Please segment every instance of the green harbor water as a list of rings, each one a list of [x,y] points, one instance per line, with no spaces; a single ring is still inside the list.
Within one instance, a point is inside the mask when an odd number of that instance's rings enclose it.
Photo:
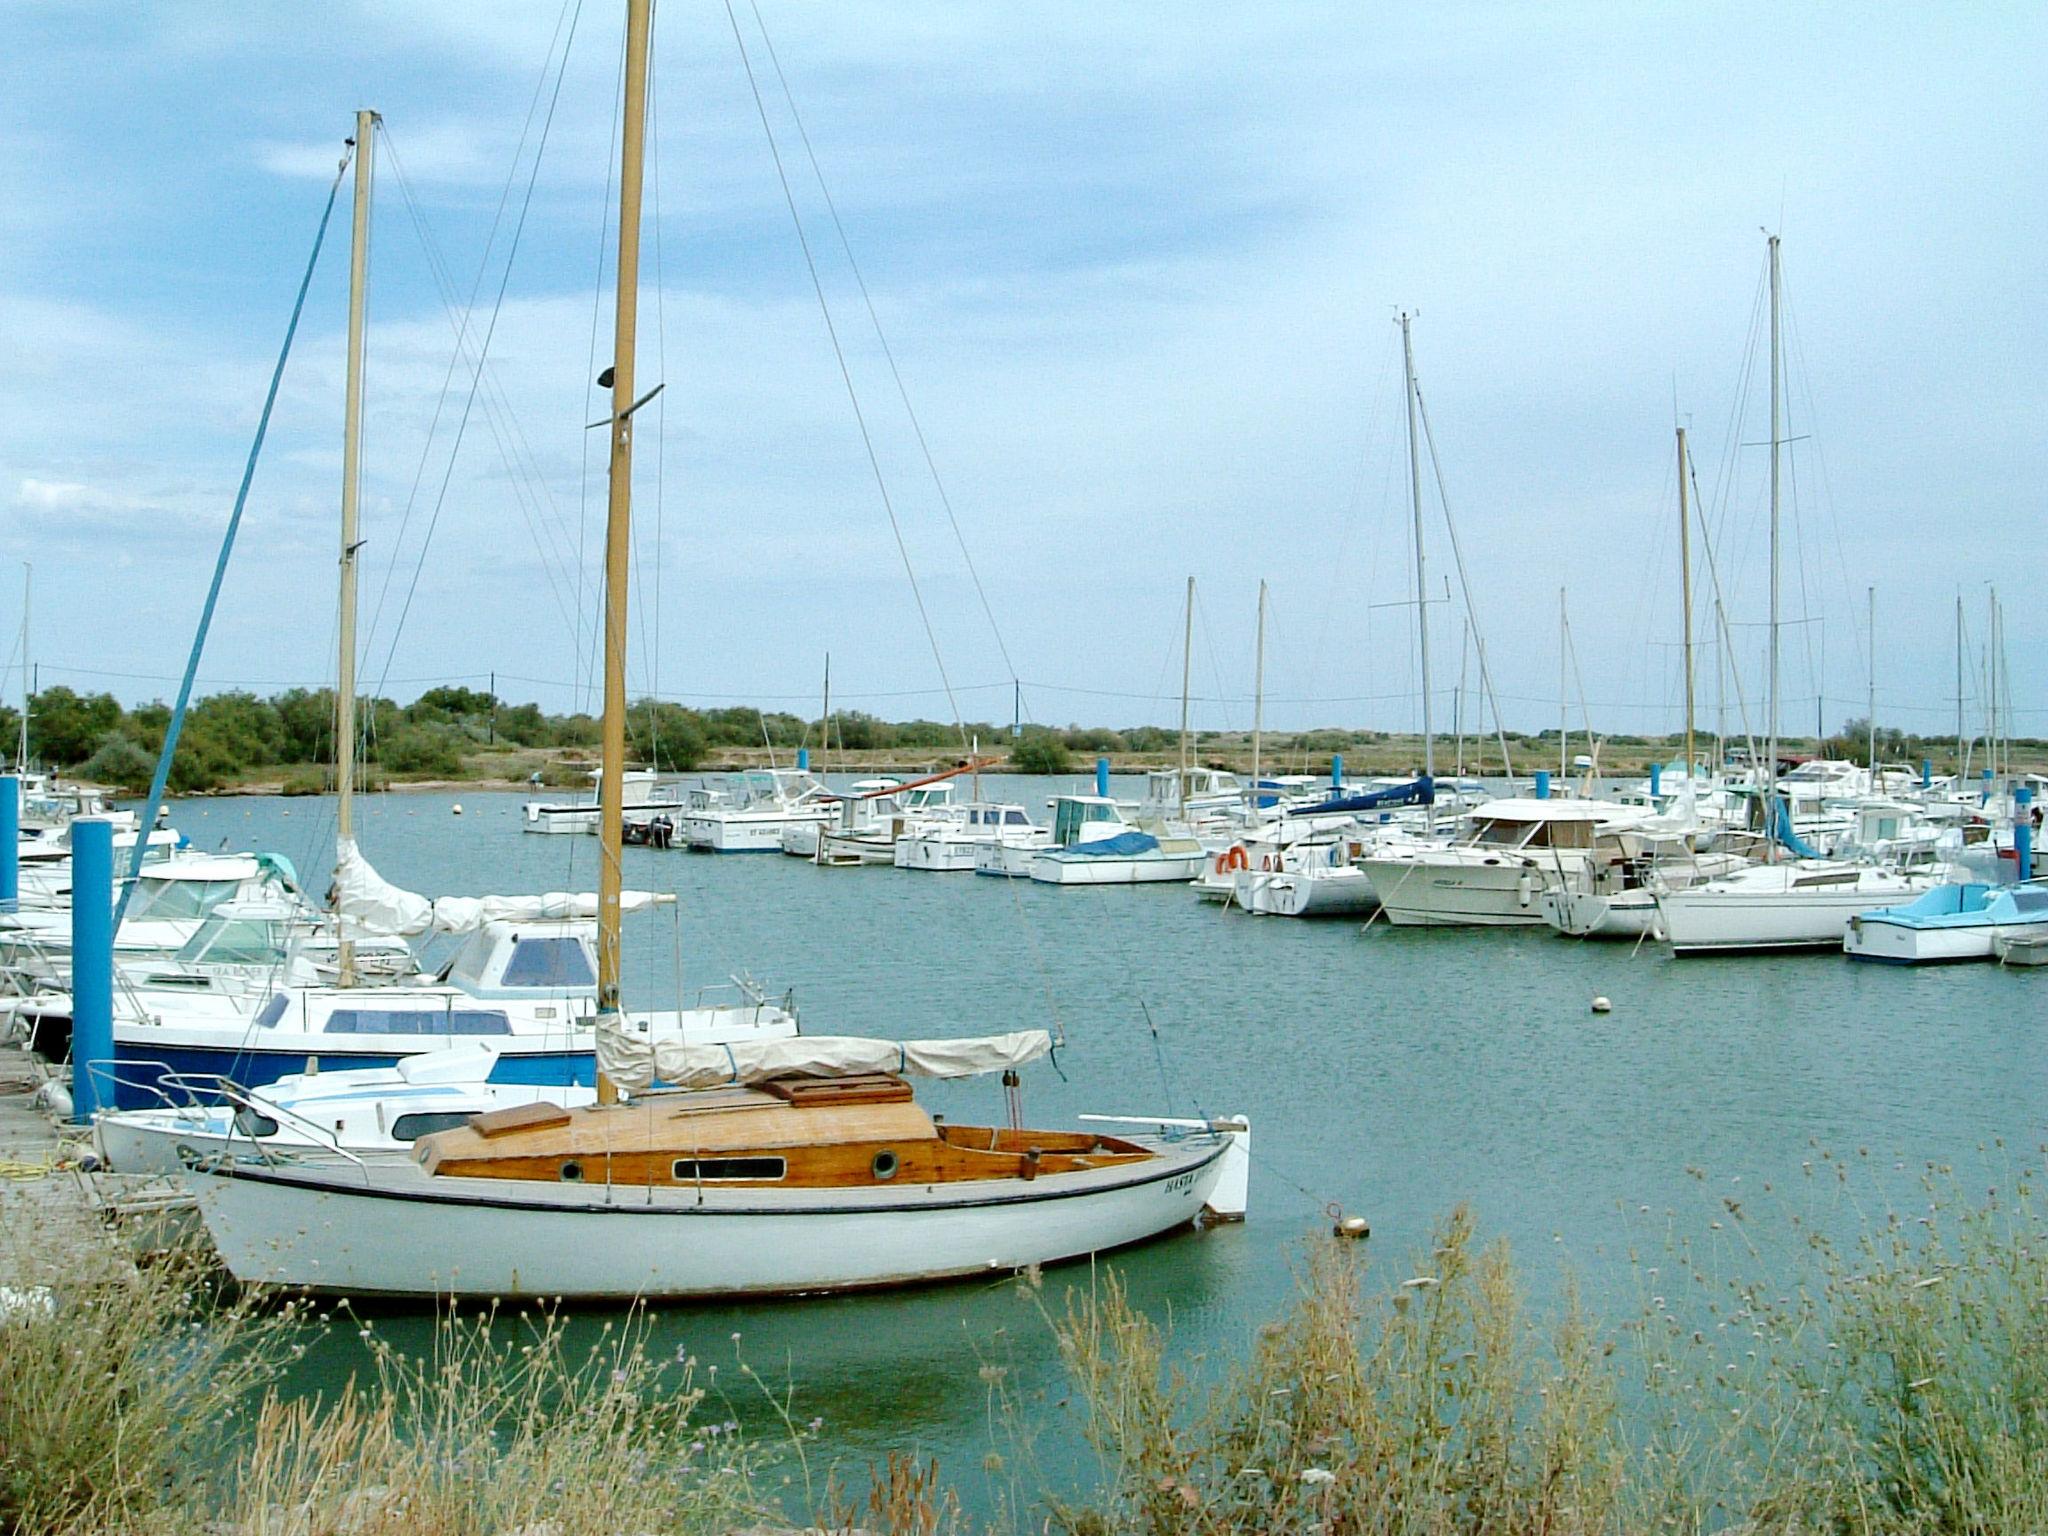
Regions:
[[[1065,1037],[1056,1065],[1026,1071],[1026,1119],[1057,1126],[1078,1113],[1245,1113],[1254,1125],[1253,1209],[1247,1223],[1176,1236],[1110,1259],[1188,1357],[1235,1353],[1287,1300],[1303,1243],[1328,1230],[1330,1206],[1369,1219],[1378,1275],[1394,1281],[1453,1204],[1470,1201],[1486,1234],[1507,1237],[1538,1306],[1571,1275],[1597,1310],[1637,1303],[1631,1254],[1676,1232],[1715,1243],[1725,1202],[1796,1198],[1854,1226],[1874,1191],[1912,1204],[1927,1163],[1994,1167],[2036,1157],[2048,1116],[2048,975],[1984,965],[1913,970],[1857,965],[1834,955],[1674,962],[1655,947],[1572,943],[1543,930],[1423,931],[1244,917],[1198,901],[1186,887],[1070,888],[883,869],[823,869],[782,857],[626,850],[627,885],[675,892],[685,990],[742,972],[795,994],[808,1031],[908,1037],[1054,1027]],[[1051,1270],[1034,1296],[1010,1279],[856,1298],[664,1309],[652,1320],[652,1349],[717,1366],[715,1414],[773,1438],[780,1423],[735,1366],[738,1357],[789,1398],[796,1422],[824,1421],[808,1460],[861,1473],[892,1448],[933,1455],[970,1500],[993,1502],[1018,1463],[985,1366],[1000,1365],[1053,1477],[1075,1472],[1060,1366],[1041,1310],[1090,1277],[1087,1265]],[[386,879],[433,895],[593,888],[596,840],[523,835],[518,795],[473,793],[375,795],[358,803],[358,840]],[[315,897],[331,870],[332,804],[314,799],[218,799],[175,804],[174,821],[196,846],[271,849],[291,854]],[[659,1007],[676,992],[678,925],[658,915],[628,920],[628,1000]],[[331,1389],[367,1358],[353,1327],[334,1329],[298,1367],[297,1390]],[[999,1118],[1001,1090],[989,1082],[921,1090],[953,1118]],[[1766,1221],[1747,1228],[1730,1262],[1775,1264],[1791,1233]],[[1041,820],[1053,780],[985,778],[983,795],[1025,802]],[[373,1325],[402,1346],[429,1340],[433,1314],[381,1311]],[[1858,1168],[1849,1185],[1810,1173],[1824,1151]],[[593,1335],[607,1313],[574,1319]]]

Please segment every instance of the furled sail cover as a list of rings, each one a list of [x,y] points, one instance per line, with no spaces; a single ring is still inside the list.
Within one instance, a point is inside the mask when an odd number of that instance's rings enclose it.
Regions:
[[[492,921],[532,921],[546,919],[593,919],[597,913],[597,896],[593,893],[547,892],[533,895],[429,898],[391,885],[378,874],[350,839],[338,841],[334,889],[335,906],[350,937],[417,937],[432,934],[461,934],[475,931]],[[621,899],[621,912],[640,911],[668,898],[651,892],[625,891]]]
[[[657,1081],[672,1087],[699,1088],[751,1083],[787,1076],[839,1077],[881,1072],[938,1078],[959,1078],[1010,1069],[1050,1054],[1053,1040],[1046,1030],[1032,1030],[987,1037],[901,1041],[842,1036],[807,1036],[727,1044],[692,1043],[671,1036],[651,1039],[602,1025],[596,1033],[599,1069],[620,1087],[639,1091]]]

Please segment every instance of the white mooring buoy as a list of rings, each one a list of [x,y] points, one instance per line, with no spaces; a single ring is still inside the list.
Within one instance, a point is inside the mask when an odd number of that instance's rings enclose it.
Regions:
[[[461,816],[463,813],[463,806],[458,802],[453,805],[451,809],[454,816]]]
[[[1591,1011],[1598,1014],[1605,1014],[1611,1011],[1613,1005],[1606,995],[1596,995],[1591,1001]]]

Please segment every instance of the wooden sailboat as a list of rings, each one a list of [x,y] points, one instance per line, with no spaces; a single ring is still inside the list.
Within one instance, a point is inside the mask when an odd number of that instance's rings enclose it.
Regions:
[[[979,1039],[901,1042],[817,1036],[721,1046],[650,1037],[621,1028],[620,881],[632,427],[633,371],[642,158],[651,0],[629,0],[608,522],[598,964],[598,1105],[573,1111],[545,1102],[480,1116],[466,1127],[423,1138],[409,1160],[302,1156],[286,1164],[227,1160],[194,1172],[192,1183],[214,1244],[237,1280],[364,1296],[541,1295],[569,1298],[714,1296],[848,1290],[1012,1269],[1105,1251],[1187,1225],[1207,1208],[1225,1218],[1243,1214],[1250,1136],[1244,1122],[1144,1120],[1148,1135],[1024,1129],[1015,1110],[1016,1068],[1053,1050],[1044,1030]],[[1013,1109],[1007,1126],[943,1126],[915,1101],[909,1076],[958,1077],[1001,1072]]]

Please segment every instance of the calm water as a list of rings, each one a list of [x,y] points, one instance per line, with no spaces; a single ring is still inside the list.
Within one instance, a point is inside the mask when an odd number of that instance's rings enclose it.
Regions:
[[[1181,1350],[1235,1350],[1285,1301],[1300,1241],[1327,1228],[1326,1204],[1368,1217],[1383,1276],[1398,1268],[1452,1204],[1471,1201],[1487,1233],[1507,1236],[1539,1300],[1570,1266],[1596,1304],[1628,1292],[1627,1246],[1673,1210],[1681,1227],[1705,1231],[1723,1193],[1796,1180],[1815,1143],[1849,1154],[1867,1147],[1875,1177],[1900,1186],[1926,1161],[1967,1160],[1992,1139],[2034,1148],[2048,1119],[2048,976],[1987,966],[1901,971],[1824,956],[1686,961],[1529,931],[1422,931],[1245,917],[1201,903],[1178,885],[1095,891],[886,870],[823,870],[779,856],[717,857],[627,849],[627,884],[676,892],[686,989],[742,972],[795,991],[808,1030],[907,1036],[1057,1026],[1066,1034],[1058,1070],[1026,1070],[1026,1117],[1056,1125],[1078,1112],[1246,1112],[1256,1127],[1252,1216],[1246,1224],[1168,1240],[1114,1259],[1142,1303],[1171,1318]],[[893,1446],[931,1452],[972,1492],[991,1441],[981,1364],[1001,1360],[1022,1392],[1062,1395],[1046,1326],[1011,1282],[863,1298],[669,1310],[656,1320],[656,1347],[731,1364],[735,1347],[771,1382],[794,1384],[797,1419],[824,1418],[823,1452],[862,1468]],[[359,803],[359,841],[387,879],[434,895],[592,887],[596,841],[522,835],[517,795],[380,795]],[[177,804],[174,821],[197,845],[272,848],[295,857],[310,892],[323,890],[331,862],[332,806],[317,800],[228,799]],[[656,1007],[675,993],[677,928],[661,915],[628,920],[628,995]],[[1001,1115],[994,1083],[925,1089],[929,1103],[957,1118]],[[305,1385],[330,1384],[360,1361],[346,1332],[309,1358]],[[983,792],[1042,809],[1052,781],[987,778]],[[424,1338],[426,1318],[380,1318],[386,1333]],[[1046,1277],[1047,1302],[1088,1273],[1072,1267]],[[735,1392],[735,1416],[758,1423],[760,1410]],[[1611,997],[1612,1014],[1589,1013],[1594,994]]]

